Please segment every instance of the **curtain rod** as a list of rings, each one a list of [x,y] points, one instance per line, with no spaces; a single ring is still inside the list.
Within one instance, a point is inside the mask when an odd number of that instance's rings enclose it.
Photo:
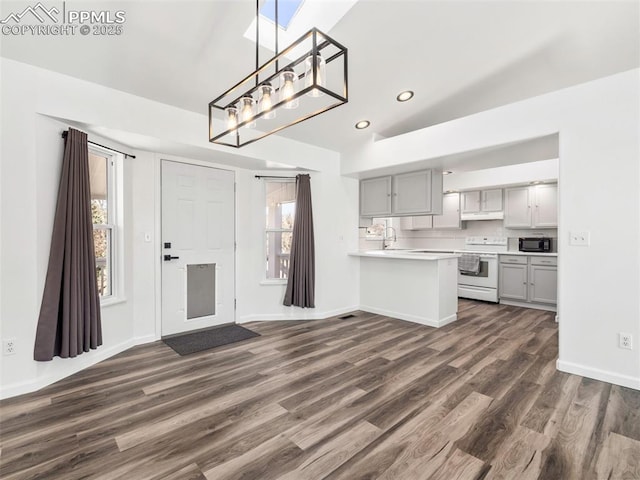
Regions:
[[[110,147],[99,144],[95,142],[89,141],[87,142],[90,143],[90,144],[104,148],[121,154],[125,156],[125,157],[136,158],[136,156],[114,149]],[[62,134],[62,138],[66,138],[68,134],[68,131],[63,131]]]
[[[264,178],[281,179],[296,179],[296,177],[284,176],[269,176],[259,175],[255,175],[255,178],[260,179]]]

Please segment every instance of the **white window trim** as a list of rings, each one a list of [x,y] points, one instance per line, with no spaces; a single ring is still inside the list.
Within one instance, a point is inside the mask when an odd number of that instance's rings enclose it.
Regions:
[[[124,294],[124,253],[123,249],[124,243],[123,213],[124,209],[122,164],[124,155],[107,148],[89,144],[88,151],[108,158],[107,171],[107,206],[109,214],[108,223],[93,227],[101,229],[109,229],[111,233],[110,271],[111,279],[111,295],[100,297],[101,308],[122,303],[126,301]]]
[[[293,232],[293,229],[288,229],[268,228],[263,225],[262,258],[263,263],[267,258],[267,237],[269,233]],[[283,178],[281,179],[263,179],[262,201],[263,203],[263,218],[267,206],[266,203],[266,195],[267,191],[266,189],[267,183],[295,183],[297,179],[293,178],[289,179]],[[268,278],[266,269],[263,268],[262,279],[259,284],[264,286],[279,285],[285,285],[288,283],[288,279]]]

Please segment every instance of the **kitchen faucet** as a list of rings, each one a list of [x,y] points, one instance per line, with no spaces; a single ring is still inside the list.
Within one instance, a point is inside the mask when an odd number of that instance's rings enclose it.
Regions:
[[[396,230],[392,227],[386,227],[384,231],[382,244],[382,248],[383,250],[389,247],[390,246],[386,244],[387,239],[388,239],[387,235],[387,231],[390,230],[392,231],[392,235],[391,242],[396,242],[397,240]]]

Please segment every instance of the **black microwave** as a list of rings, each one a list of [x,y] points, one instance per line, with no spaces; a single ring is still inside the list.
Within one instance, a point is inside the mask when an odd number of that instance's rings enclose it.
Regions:
[[[519,251],[526,252],[551,252],[551,238],[537,237],[519,237]]]

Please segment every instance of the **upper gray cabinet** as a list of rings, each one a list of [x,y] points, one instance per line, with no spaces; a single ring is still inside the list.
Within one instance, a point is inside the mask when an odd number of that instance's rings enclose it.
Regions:
[[[537,185],[505,189],[505,219],[504,226],[507,228],[557,228],[557,184],[543,184]]]
[[[481,190],[462,192],[461,197],[461,201],[462,213],[496,212],[499,212],[503,210],[503,189],[491,189],[489,190]]]
[[[390,175],[384,177],[362,180],[360,182],[360,213],[361,217],[383,217],[391,215],[392,205],[392,179]]]
[[[442,172],[435,170],[424,170],[396,175],[360,180],[360,213],[362,217],[432,215],[442,214]]]

